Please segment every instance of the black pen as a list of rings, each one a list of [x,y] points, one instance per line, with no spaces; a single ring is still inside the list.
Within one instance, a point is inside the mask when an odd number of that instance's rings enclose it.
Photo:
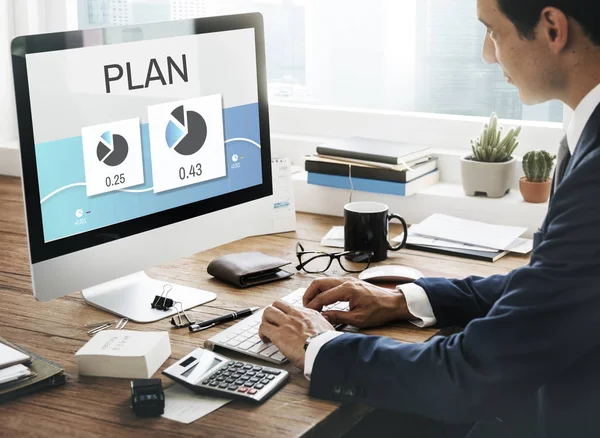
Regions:
[[[252,307],[247,309],[246,309],[226,315],[205,321],[204,321],[190,325],[189,328],[190,332],[196,332],[207,329],[221,323],[232,321],[252,314],[261,309],[258,307]]]

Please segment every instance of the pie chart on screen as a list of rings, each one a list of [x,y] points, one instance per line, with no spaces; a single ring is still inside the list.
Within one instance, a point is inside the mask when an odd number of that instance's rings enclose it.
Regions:
[[[100,141],[97,146],[97,156],[98,160],[111,167],[118,166],[124,162],[128,154],[128,144],[126,140],[123,136],[117,134],[113,134],[109,131],[106,131],[101,137]]]
[[[207,124],[203,117],[195,111],[186,111],[183,104],[171,112],[171,117],[167,125],[166,132],[166,140],[168,147],[172,149],[179,154],[186,156],[192,155],[199,151],[205,143],[207,136]]]

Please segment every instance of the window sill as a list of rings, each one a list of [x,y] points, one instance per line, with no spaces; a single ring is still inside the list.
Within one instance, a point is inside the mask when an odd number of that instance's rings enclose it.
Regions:
[[[19,149],[19,145],[17,141],[0,142],[0,175],[17,176],[21,176],[20,154]]]
[[[547,211],[548,204],[533,204],[524,202],[518,189],[512,189],[505,197],[498,199],[466,196],[460,184],[442,182],[411,197],[404,197],[371,193],[355,191],[352,196],[352,201],[375,201],[384,203],[390,207],[390,211],[403,216],[408,223],[418,223],[433,213],[441,213],[499,225],[528,227],[524,237],[531,238],[542,223]],[[293,175],[294,192],[296,211],[342,217],[344,205],[349,202],[350,191],[346,190],[307,184],[307,172],[300,172]]]

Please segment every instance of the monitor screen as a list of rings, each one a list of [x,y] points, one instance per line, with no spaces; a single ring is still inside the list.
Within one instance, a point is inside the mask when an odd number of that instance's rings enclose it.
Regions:
[[[83,33],[83,47],[25,54],[34,147],[44,244],[246,189],[263,183],[263,169],[255,29],[247,28],[103,45],[94,40],[98,33]]]

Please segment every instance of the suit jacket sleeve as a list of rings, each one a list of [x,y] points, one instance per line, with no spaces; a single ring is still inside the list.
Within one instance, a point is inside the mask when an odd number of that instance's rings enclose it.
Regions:
[[[437,325],[442,327],[449,326],[455,326],[464,327],[472,320],[483,317],[488,313],[504,291],[512,274],[507,275],[496,275],[485,278],[472,276],[463,280],[439,278],[424,278],[414,282],[425,290],[437,321]]]
[[[313,396],[348,402],[358,402],[444,420],[468,421],[492,417],[502,412],[509,411],[523,399],[531,399],[536,390],[600,345],[598,330],[600,266],[600,150],[595,150],[589,154],[561,184],[552,201],[539,244],[534,251],[529,265],[514,271],[503,279],[482,280],[472,279],[463,283],[441,283],[439,292],[434,281],[428,287],[438,312],[456,308],[465,318],[475,317],[460,334],[419,344],[404,344],[390,339],[353,334],[344,334],[326,344],[319,352],[313,368],[310,391]],[[466,284],[470,288],[456,305],[449,302],[451,297],[462,293]],[[482,286],[502,289],[483,293]],[[455,286],[458,293],[446,292]],[[492,307],[485,316],[487,305]]]

